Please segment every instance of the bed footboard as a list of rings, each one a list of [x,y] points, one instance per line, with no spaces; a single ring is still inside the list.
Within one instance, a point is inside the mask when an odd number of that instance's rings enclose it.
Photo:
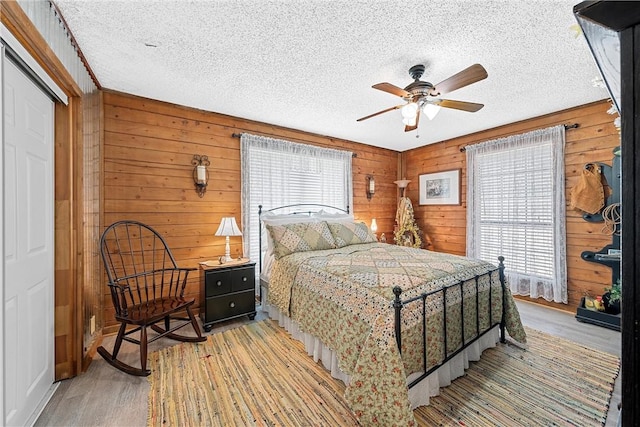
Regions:
[[[506,342],[505,331],[505,314],[506,300],[504,268],[504,257],[500,256],[498,268],[485,273],[491,277],[497,269],[502,291],[502,311],[499,322],[493,322],[492,304],[488,304],[490,322],[488,327],[481,330],[480,325],[480,311],[478,291],[478,280],[480,276],[475,276],[476,286],[475,310],[476,316],[476,337],[464,344],[465,328],[464,306],[461,302],[461,322],[462,346],[456,351],[449,354],[448,349],[447,320],[447,304],[443,304],[443,329],[445,358],[441,363],[428,369],[427,350],[427,340],[426,315],[426,299],[432,295],[442,293],[445,300],[447,291],[458,287],[463,295],[463,284],[469,280],[461,281],[457,283],[432,292],[422,294],[413,298],[405,300],[401,300],[402,289],[396,286],[392,289],[395,296],[393,303],[395,314],[395,332],[398,349],[402,353],[402,309],[409,304],[422,303],[422,319],[423,329],[422,340],[423,374],[409,384],[409,388],[414,386],[476,341],[496,326],[500,327],[500,342]],[[492,286],[489,286],[489,301],[491,301]]]

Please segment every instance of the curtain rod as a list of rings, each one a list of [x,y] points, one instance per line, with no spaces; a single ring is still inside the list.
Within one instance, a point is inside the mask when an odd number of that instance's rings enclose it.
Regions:
[[[566,130],[579,128],[579,123],[575,123],[573,124],[565,124],[563,125],[565,129]],[[465,152],[466,151],[466,147],[462,147],[458,150],[461,152]]]
[[[232,133],[232,137],[235,138],[239,138],[243,135],[240,133]],[[357,153],[353,152],[355,153],[352,153],[352,157],[357,157]]]

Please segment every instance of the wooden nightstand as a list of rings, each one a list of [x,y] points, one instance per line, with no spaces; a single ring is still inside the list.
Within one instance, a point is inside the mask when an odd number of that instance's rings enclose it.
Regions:
[[[252,319],[256,316],[255,301],[255,263],[244,260],[221,264],[214,262],[200,263],[200,314],[205,332],[209,332],[213,324],[245,315]]]

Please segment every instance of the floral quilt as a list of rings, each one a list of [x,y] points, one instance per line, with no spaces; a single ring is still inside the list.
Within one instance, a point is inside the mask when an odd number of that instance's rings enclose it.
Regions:
[[[409,402],[406,378],[409,374],[422,371],[422,302],[406,304],[402,313],[402,355],[398,350],[394,330],[393,288],[398,285],[402,290],[401,300],[405,300],[426,293],[426,315],[428,368],[440,364],[444,358],[475,338],[478,332],[499,321],[504,307],[507,330],[512,338],[525,343],[526,337],[514,301],[507,287],[503,305],[502,289],[496,267],[483,261],[447,254],[381,243],[364,243],[336,249],[293,253],[277,260],[271,272],[268,301],[297,322],[302,330],[315,336],[336,352],[341,369],[351,376],[344,396],[363,425],[416,425]],[[447,307],[446,347],[443,331],[445,303]]]

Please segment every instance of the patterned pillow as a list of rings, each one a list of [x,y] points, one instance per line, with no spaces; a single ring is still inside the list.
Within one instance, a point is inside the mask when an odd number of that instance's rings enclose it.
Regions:
[[[354,222],[350,223],[334,222],[328,224],[332,235],[338,248],[350,245],[357,244],[368,243],[377,241],[376,237],[369,229],[365,223],[361,222],[357,223]]]
[[[318,250],[331,249],[336,248],[336,244],[327,224],[324,220],[320,222],[310,222],[276,225],[266,225],[274,246],[274,254],[278,259],[291,253]]]

